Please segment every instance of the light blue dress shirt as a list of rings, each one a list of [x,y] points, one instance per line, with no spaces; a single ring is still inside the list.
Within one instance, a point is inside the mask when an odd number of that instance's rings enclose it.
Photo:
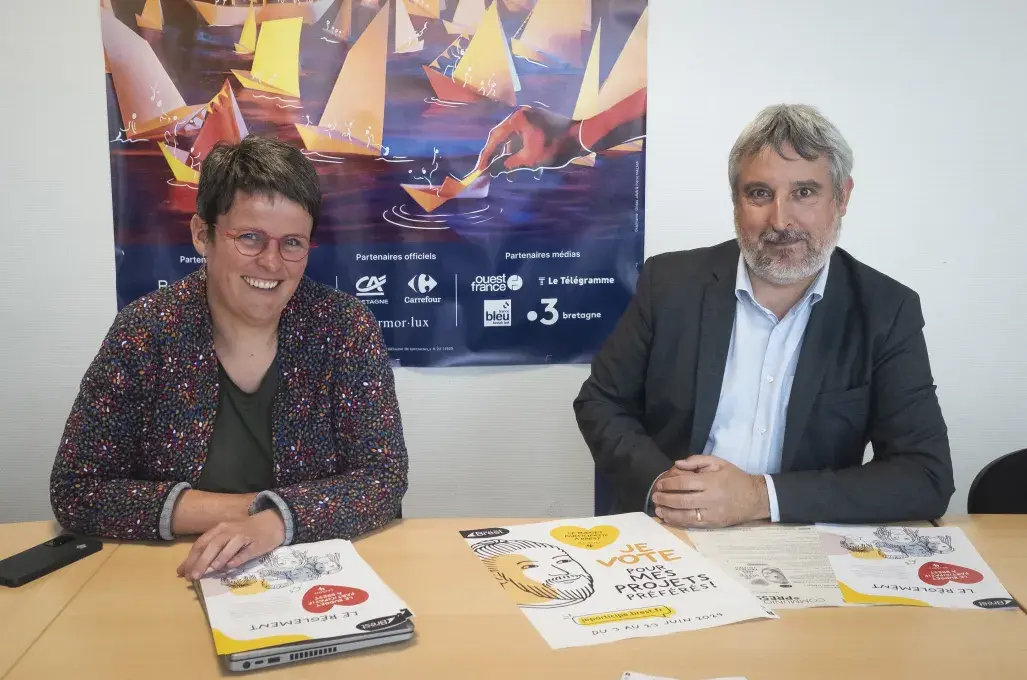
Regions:
[[[777,495],[771,474],[780,473],[786,421],[790,393],[804,335],[812,308],[823,296],[828,274],[828,265],[823,269],[801,298],[782,319],[756,301],[744,258],[740,256],[736,276],[736,311],[717,411],[703,453],[720,457],[750,474],[763,474],[766,479],[772,522],[780,519]]]

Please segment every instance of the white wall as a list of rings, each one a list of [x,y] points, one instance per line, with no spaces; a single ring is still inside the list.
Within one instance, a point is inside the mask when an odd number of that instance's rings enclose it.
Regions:
[[[950,427],[958,486],[950,511],[962,511],[969,483],[981,465],[1003,453],[1027,445],[1027,422],[1019,411],[1027,364],[1020,351],[1027,332],[1027,317],[1019,310],[1027,285],[1021,254],[1027,244],[1023,215],[1024,173],[1014,164],[1027,157],[1027,96],[1022,86],[1027,56],[1021,28],[1027,24],[1027,5],[1013,0],[866,0],[856,3],[812,3],[804,1],[651,0],[647,254],[714,243],[731,237],[731,212],[726,180],[726,153],[740,129],[765,104],[781,101],[814,103],[838,124],[856,151],[855,189],[841,244],[856,256],[917,289],[922,296],[929,344],[943,408]],[[115,313],[111,215],[101,55],[95,1],[53,0],[21,4],[0,26],[0,128],[5,132],[0,158],[5,257],[0,298],[0,522],[48,517],[47,484],[49,469],[77,384]],[[591,513],[591,461],[574,424],[570,403],[587,371],[583,366],[519,369],[399,370],[397,378],[411,456],[411,487],[405,505],[407,515],[581,515]]]

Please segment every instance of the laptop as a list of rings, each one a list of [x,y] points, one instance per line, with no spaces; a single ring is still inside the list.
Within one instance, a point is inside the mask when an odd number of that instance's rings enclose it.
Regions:
[[[238,672],[256,670],[321,657],[349,652],[408,641],[414,636],[414,626],[408,619],[392,630],[354,635],[348,635],[337,638],[293,643],[256,650],[225,655],[221,657],[228,670]]]

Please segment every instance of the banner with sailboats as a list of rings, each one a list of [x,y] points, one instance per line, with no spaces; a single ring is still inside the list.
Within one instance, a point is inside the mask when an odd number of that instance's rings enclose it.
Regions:
[[[306,271],[310,277],[358,297],[375,314],[396,365],[413,366],[580,363],[589,361],[619,319],[632,295],[643,254],[645,183],[648,0],[99,0],[107,93],[119,308],[203,265],[191,244],[189,228],[203,162],[216,144],[236,142],[249,135],[274,136],[299,147],[317,168],[326,201]]]

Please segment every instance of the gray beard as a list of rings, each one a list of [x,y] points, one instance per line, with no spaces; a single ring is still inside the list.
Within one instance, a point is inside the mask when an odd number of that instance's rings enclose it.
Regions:
[[[805,241],[808,253],[797,264],[783,265],[775,261],[768,253],[761,241],[750,242],[742,237],[736,225],[736,233],[743,257],[752,274],[774,285],[788,285],[811,278],[825,267],[833,253],[840,238],[841,218],[839,217],[834,226],[834,233],[831,239],[818,247],[809,240]]]

